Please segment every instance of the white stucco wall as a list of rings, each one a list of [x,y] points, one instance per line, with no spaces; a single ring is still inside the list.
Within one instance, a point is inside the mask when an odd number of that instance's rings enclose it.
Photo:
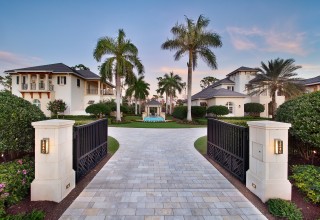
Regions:
[[[227,101],[228,102],[232,102],[233,104],[233,114],[229,114],[228,116],[235,116],[239,117],[244,116],[244,97],[218,97],[208,100],[208,107],[211,106],[215,105],[219,105],[226,106]]]
[[[71,88],[71,96],[72,96],[70,108],[70,114],[73,115],[77,112],[80,111],[84,111],[85,109],[84,101],[85,87],[85,80],[82,79],[78,77],[71,75],[70,74]],[[77,79],[81,80],[80,81],[80,87],[77,86]]]
[[[19,84],[17,84],[17,79],[18,75],[12,75],[12,94],[18,96],[18,97],[22,97],[22,96],[19,90],[20,90],[21,86],[21,77],[19,77]]]
[[[249,83],[248,82],[254,78],[255,78],[256,74],[255,72],[239,72],[235,74],[234,74],[231,76],[230,77],[231,80],[235,82],[234,91],[237,92],[245,94],[247,94],[245,85]]]

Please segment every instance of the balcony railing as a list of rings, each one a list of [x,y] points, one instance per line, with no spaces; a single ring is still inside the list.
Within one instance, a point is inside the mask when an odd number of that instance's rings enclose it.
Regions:
[[[98,89],[87,89],[87,94],[90,95],[97,95],[98,93]]]
[[[39,82],[39,90],[45,90],[45,83],[41,82],[40,84]]]
[[[30,86],[31,91],[32,90],[36,90],[36,83],[31,83]]]
[[[101,89],[100,94],[103,95],[114,95],[114,93],[112,89]]]
[[[49,91],[54,91],[54,85],[50,84],[49,87]]]
[[[22,90],[28,90],[28,84],[22,84],[21,87]]]

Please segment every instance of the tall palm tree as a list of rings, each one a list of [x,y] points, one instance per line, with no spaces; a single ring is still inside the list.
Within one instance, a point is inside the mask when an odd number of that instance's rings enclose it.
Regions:
[[[179,75],[172,73],[174,72],[170,72],[170,74],[165,73],[164,77],[159,77],[158,85],[159,89],[158,90],[161,95],[163,95],[163,93],[166,93],[166,96],[169,97],[170,101],[170,112],[168,113],[172,114],[172,108],[173,98],[176,97],[176,92],[177,90],[180,94],[184,86],[184,82],[183,84],[182,79]]]
[[[137,116],[137,100],[139,103],[139,112],[141,115],[141,100],[145,100],[148,95],[149,95],[150,85],[150,84],[145,82],[144,80],[144,76],[140,76],[139,78],[135,77],[134,76],[132,80],[129,85],[128,83],[128,88],[126,92],[126,95],[130,97],[133,96],[135,99],[135,113]]]
[[[114,76],[115,77],[116,87],[116,97],[117,107],[116,120],[121,121],[120,111],[121,89],[121,79],[124,78],[125,80],[130,79],[134,74],[132,69],[137,68],[138,74],[142,74],[144,71],[144,67],[138,57],[138,50],[136,46],[132,44],[130,40],[126,39],[125,32],[121,29],[119,29],[118,35],[116,38],[104,37],[100,38],[97,43],[96,47],[93,54],[94,57],[99,63],[104,55],[111,55],[107,57],[100,67],[101,80],[105,81],[107,77],[111,82]]]
[[[177,24],[170,30],[173,35],[173,39],[169,39],[161,45],[161,49],[177,50],[173,58],[177,61],[186,54],[189,56],[189,61],[187,62],[188,70],[188,109],[187,120],[190,121],[192,120],[191,113],[191,102],[192,80],[192,72],[197,66],[199,56],[211,69],[217,69],[216,57],[210,48],[216,48],[222,46],[221,37],[216,33],[211,32],[204,29],[209,25],[209,20],[201,15],[200,16],[195,24],[193,20],[186,17],[186,25],[182,24]]]
[[[268,91],[272,99],[272,115],[274,118],[277,107],[276,98],[277,92],[278,92],[288,98],[298,95],[303,93],[304,89],[303,85],[298,82],[302,79],[298,78],[292,78],[298,74],[294,72],[302,67],[294,65],[294,59],[282,59],[278,58],[274,60],[268,61],[268,65],[261,61],[261,67],[257,76],[255,79],[251,80],[247,86],[250,95],[254,95],[264,93],[262,92]]]

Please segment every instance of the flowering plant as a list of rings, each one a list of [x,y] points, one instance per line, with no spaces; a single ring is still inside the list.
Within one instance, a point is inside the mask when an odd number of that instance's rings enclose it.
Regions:
[[[58,119],[58,113],[62,113],[63,112],[67,109],[67,105],[66,104],[63,100],[59,99],[52,101],[49,102],[47,106],[47,110],[51,111],[55,117],[56,116]]]
[[[28,195],[30,190],[30,185],[34,178],[34,159],[29,157],[25,157],[21,159],[0,164],[0,218],[5,215],[5,208],[17,203]]]

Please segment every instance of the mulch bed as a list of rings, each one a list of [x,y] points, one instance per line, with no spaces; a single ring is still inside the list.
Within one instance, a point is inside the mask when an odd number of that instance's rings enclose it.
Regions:
[[[64,212],[78,196],[88,184],[101,169],[108,161],[112,155],[108,154],[96,167],[92,170],[81,180],[77,183],[75,188],[71,192],[68,196],[59,203],[47,201],[30,201],[30,196],[19,203],[7,209],[7,214],[12,214],[27,213],[33,210],[43,210],[46,214],[45,220],[54,220],[59,219]]]
[[[108,155],[89,173],[82,179],[65,199],[59,203],[52,202],[46,201],[40,201],[34,202],[30,201],[30,197],[25,199],[18,204],[11,207],[7,210],[7,214],[16,214],[26,212],[30,212],[35,209],[39,210],[43,210],[46,214],[45,220],[54,220],[58,219],[77,197],[94,177],[101,169],[105,165],[112,155]],[[269,219],[277,219],[268,212],[267,205],[260,200],[259,198],[246,188],[246,186],[227,171],[218,164],[212,160],[206,155],[204,155],[207,160],[220,172],[250,201]],[[292,201],[301,209],[306,220],[311,220],[320,219],[320,205],[316,205],[306,201],[304,196],[294,185],[292,188]],[[303,160],[299,157],[289,157],[289,165],[298,164],[310,164],[310,161]],[[320,166],[320,158],[314,159],[314,165]]]

